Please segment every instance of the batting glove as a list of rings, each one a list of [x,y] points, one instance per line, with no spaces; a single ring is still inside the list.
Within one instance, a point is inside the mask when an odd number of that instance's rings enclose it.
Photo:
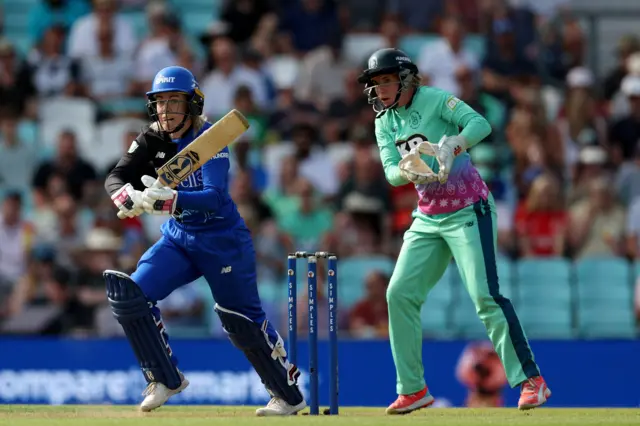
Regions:
[[[155,215],[173,215],[177,205],[178,192],[168,187],[161,187],[157,179],[147,175],[144,175],[141,179],[146,188],[142,194],[142,206],[145,212]]]
[[[127,183],[112,195],[111,198],[114,203],[119,210],[118,215],[121,218],[127,217],[132,218],[138,216],[144,212],[142,197],[142,192],[135,190],[131,184]]]

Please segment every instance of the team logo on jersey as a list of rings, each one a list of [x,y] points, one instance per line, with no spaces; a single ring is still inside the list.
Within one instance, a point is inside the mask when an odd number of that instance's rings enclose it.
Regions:
[[[413,111],[410,113],[409,120],[409,124],[411,128],[415,129],[420,125],[421,119],[422,118],[419,112],[417,111]]]
[[[134,152],[139,146],[137,142],[137,141],[134,140],[130,146],[128,150],[129,155],[130,154]]]
[[[460,101],[459,99],[454,96],[449,96],[449,97],[446,102],[447,107],[452,111],[455,110],[455,109]]]

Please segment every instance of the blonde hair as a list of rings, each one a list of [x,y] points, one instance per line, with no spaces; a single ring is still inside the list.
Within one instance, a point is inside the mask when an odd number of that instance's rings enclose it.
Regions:
[[[422,76],[418,74],[413,74],[412,77],[411,82],[410,80],[409,85],[410,87],[419,88],[421,85],[422,87]]]
[[[595,105],[595,100],[593,96],[590,92],[582,90],[575,90],[567,94],[565,101],[566,118],[568,123],[569,133],[570,136],[574,141],[578,139],[581,131],[593,121],[593,112]]]
[[[545,199],[551,196],[551,191],[555,191],[555,199],[551,202],[559,203],[560,188],[558,179],[554,176],[548,173],[544,173],[535,178],[532,183],[526,201],[526,207],[529,212],[544,211],[546,206]]]

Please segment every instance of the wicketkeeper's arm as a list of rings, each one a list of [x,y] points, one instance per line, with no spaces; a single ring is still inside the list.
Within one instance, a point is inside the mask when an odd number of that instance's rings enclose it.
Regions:
[[[379,120],[376,120],[376,126],[375,133],[386,178],[389,183],[394,186],[402,186],[410,182],[402,176],[400,169],[398,165],[402,158],[393,141],[384,130],[380,128]]]
[[[490,123],[481,115],[463,101],[443,91],[441,111],[441,116],[446,120],[454,124],[459,128],[463,128],[460,134],[467,143],[466,149],[470,148],[478,143],[488,136],[492,130]]]

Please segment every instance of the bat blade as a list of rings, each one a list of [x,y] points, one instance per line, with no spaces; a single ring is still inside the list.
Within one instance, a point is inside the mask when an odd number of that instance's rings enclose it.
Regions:
[[[174,188],[222,150],[233,142],[249,128],[249,123],[245,117],[238,111],[233,109],[204,132],[157,170],[158,178],[159,182],[164,186]]]
[[[248,130],[250,124],[243,114],[233,109],[200,135],[157,170],[159,187],[169,187],[174,188],[200,168],[208,161]],[[125,217],[123,212],[119,210],[118,215],[121,220]]]

